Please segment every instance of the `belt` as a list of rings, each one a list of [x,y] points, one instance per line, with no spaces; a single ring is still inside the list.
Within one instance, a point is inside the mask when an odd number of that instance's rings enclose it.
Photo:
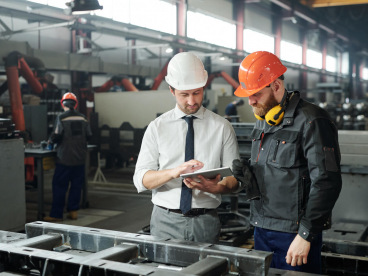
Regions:
[[[190,211],[185,214],[183,214],[181,210],[179,209],[171,209],[157,205],[156,206],[162,209],[167,210],[170,212],[176,213],[178,214],[182,214],[185,216],[189,217],[193,217],[205,214],[215,209],[197,208],[191,209]]]

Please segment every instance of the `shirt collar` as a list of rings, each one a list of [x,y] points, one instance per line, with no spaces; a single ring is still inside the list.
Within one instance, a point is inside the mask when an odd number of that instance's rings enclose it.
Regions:
[[[174,111],[175,117],[176,119],[180,119],[188,115],[181,111],[177,104],[176,105]],[[200,119],[203,119],[205,110],[206,110],[202,105],[197,112],[193,114],[190,114],[193,116]]]

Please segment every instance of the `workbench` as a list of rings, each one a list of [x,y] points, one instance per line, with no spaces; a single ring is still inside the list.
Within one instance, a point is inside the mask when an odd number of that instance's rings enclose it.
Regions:
[[[50,157],[56,157],[56,150],[50,150],[39,148],[25,148],[24,153],[25,157],[33,157],[35,160],[37,169],[36,174],[37,172],[37,192],[38,194],[37,199],[38,209],[37,218],[42,221],[45,216],[44,209],[44,173],[43,158]],[[81,208],[87,208],[89,204],[87,199],[88,185],[88,181],[89,157],[90,153],[97,147],[94,145],[88,145],[88,151],[86,163],[85,176],[85,183],[83,183],[82,189]]]

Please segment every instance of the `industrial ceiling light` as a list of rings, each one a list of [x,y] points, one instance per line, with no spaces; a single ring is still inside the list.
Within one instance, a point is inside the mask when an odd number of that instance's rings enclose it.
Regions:
[[[98,0],[74,0],[70,2],[68,2],[65,4],[69,7],[70,7],[73,14],[78,14],[89,13],[89,12],[94,10],[103,9],[103,6],[100,6]]]
[[[290,20],[293,24],[297,24],[298,22],[296,17],[294,16],[289,16],[281,18],[285,21],[286,21]]]
[[[172,53],[173,51],[174,50],[170,47],[169,47],[164,51],[167,53]]]

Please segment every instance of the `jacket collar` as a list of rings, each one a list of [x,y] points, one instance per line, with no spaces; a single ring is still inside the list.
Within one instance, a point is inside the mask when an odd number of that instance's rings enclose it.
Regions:
[[[293,91],[292,93],[291,91],[289,98],[289,102],[287,108],[286,108],[282,124],[282,126],[288,126],[293,125],[294,121],[294,116],[296,108],[297,107],[299,102],[300,102],[300,92],[298,91]]]

